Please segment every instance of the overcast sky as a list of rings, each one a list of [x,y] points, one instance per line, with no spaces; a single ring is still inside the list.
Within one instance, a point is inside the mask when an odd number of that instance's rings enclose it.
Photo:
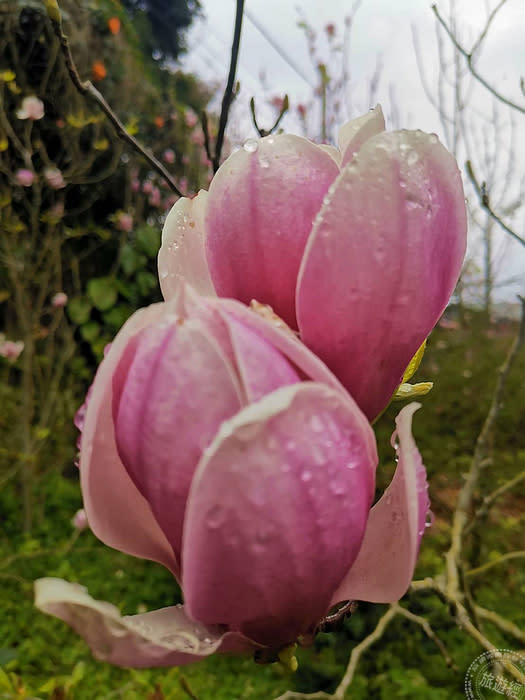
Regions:
[[[242,89],[234,109],[230,131],[231,140],[237,144],[254,135],[250,120],[248,105],[250,97],[255,96],[260,124],[268,126],[276,114],[268,102],[272,96],[288,94],[291,105],[290,114],[285,116],[281,126],[287,131],[301,132],[296,110],[297,104],[311,104],[313,91],[318,81],[317,72],[308,53],[304,32],[297,26],[302,17],[317,31],[319,59],[328,60],[329,53],[324,27],[331,22],[335,25],[337,37],[343,38],[344,19],[351,11],[354,2],[346,0],[246,0],[238,73]],[[435,132],[445,141],[445,135],[436,111],[429,102],[422,87],[414,51],[413,32],[417,35],[426,74],[432,90],[437,92],[438,64],[435,19],[428,0],[363,0],[354,17],[348,54],[348,67],[352,76],[343,99],[355,117],[369,109],[369,82],[379,59],[383,66],[375,100],[382,104],[390,129],[397,126],[392,123],[393,110],[397,111],[398,126]],[[525,72],[525,0],[508,0],[493,22],[478,64],[482,74],[504,94],[525,106],[525,98],[520,94],[519,79]],[[194,24],[188,36],[189,51],[183,62],[183,68],[199,75],[207,82],[217,85],[221,95],[227,75],[235,11],[235,0],[201,0],[205,17]],[[500,280],[517,276],[522,280],[505,291],[504,296],[509,299],[515,291],[525,294],[525,248],[507,242],[507,237],[497,235],[495,256],[498,262]],[[456,0],[456,14],[460,35],[468,47],[477,37],[489,10],[497,4],[495,0]],[[513,150],[516,157],[514,189],[505,187],[502,204],[507,205],[518,193],[520,184],[525,185],[525,115],[515,112],[514,117],[517,136]],[[479,115],[477,122],[472,124],[472,139],[479,137],[492,115],[492,101],[482,89],[475,88],[468,99]],[[502,150],[510,132],[510,114],[503,107],[500,111]],[[512,224],[525,236],[525,205],[514,216]],[[450,0],[436,0],[442,15],[449,16]],[[460,152],[457,159],[464,160],[464,155]],[[505,163],[503,158],[500,166],[503,172]]]

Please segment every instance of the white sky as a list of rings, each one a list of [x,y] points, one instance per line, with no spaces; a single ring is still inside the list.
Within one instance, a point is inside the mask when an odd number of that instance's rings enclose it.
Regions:
[[[234,107],[229,134],[232,142],[237,144],[254,135],[249,113],[249,98],[255,96],[259,121],[262,126],[270,126],[276,113],[268,103],[271,96],[289,94],[292,109],[280,124],[287,131],[300,133],[300,125],[294,111],[298,103],[312,104],[312,86],[317,85],[317,74],[308,53],[304,32],[296,26],[301,16],[318,32],[319,58],[328,61],[328,47],[324,33],[325,24],[335,23],[338,38],[343,38],[344,17],[350,13],[353,3],[349,0],[303,0],[300,5],[294,0],[246,0],[238,74],[242,89]],[[435,22],[430,0],[363,0],[355,15],[348,55],[351,80],[344,97],[354,117],[369,109],[369,82],[380,56],[383,65],[376,101],[381,103],[387,119],[387,128],[397,126],[388,122],[393,107],[397,109],[399,126],[436,132],[445,141],[445,135],[438,116],[425,95],[419,75],[412,38],[413,28],[417,35],[430,86],[437,93],[438,61]],[[519,90],[520,71],[525,78],[525,0],[508,0],[493,23],[478,64],[481,73],[503,93],[525,106],[525,99]],[[188,37],[189,51],[181,66],[218,87],[221,96],[227,76],[235,12],[235,0],[201,0],[205,17],[192,28]],[[499,281],[516,276],[522,280],[497,293],[498,298],[513,299],[515,292],[525,293],[525,248],[496,233],[494,258]],[[495,167],[490,173],[478,172],[480,178],[495,175],[493,204],[500,193],[503,206],[516,199],[520,189],[525,190],[525,115],[514,112],[516,139],[513,149],[515,160],[514,189],[502,185],[503,176]],[[467,46],[476,38],[489,10],[496,6],[496,0],[455,0],[460,35]],[[472,139],[478,138],[490,122],[492,101],[481,88],[475,87],[469,99],[479,116],[472,123]],[[511,222],[521,237],[525,236],[525,204],[515,214]],[[504,143],[509,134],[510,114],[501,107],[499,135]],[[289,58],[288,63],[254,25],[253,18]],[[442,15],[448,16],[451,0],[436,0]],[[473,232],[470,248],[477,259],[479,242]],[[461,150],[457,155],[461,166],[465,158]],[[508,152],[503,142],[500,153]],[[501,170],[506,166],[502,157]]]

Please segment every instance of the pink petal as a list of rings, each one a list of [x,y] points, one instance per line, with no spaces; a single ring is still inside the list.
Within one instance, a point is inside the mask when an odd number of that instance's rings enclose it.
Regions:
[[[304,378],[325,384],[343,394],[352,401],[338,380],[320,359],[310,351],[282,321],[276,320],[272,322],[263,318],[253,311],[237,301],[225,299],[220,303],[220,311],[222,316],[226,315],[247,325],[254,330],[275,348],[281,352],[296,368]],[[217,303],[213,300],[206,300],[210,305]]]
[[[122,463],[118,454],[115,439],[112,410],[112,381],[114,372],[128,343],[142,328],[158,319],[164,312],[165,304],[157,304],[135,313],[125,324],[115,339],[100,366],[93,383],[82,432],[82,443],[80,461],[80,475],[85,509],[90,526],[97,537],[110,546],[132,555],[158,561],[178,575],[178,566],[169,543],[155,519],[147,502],[137,489]],[[133,517],[133,527],[130,527],[130,513]]]
[[[397,429],[392,438],[399,440],[398,452],[399,462],[392,481],[380,500],[375,504],[370,513],[362,546],[358,556],[332,599],[332,605],[344,600],[362,600],[378,603],[389,603],[399,600],[406,592],[412,579],[429,506],[425,468],[411,432],[412,416],[421,405],[413,403],[403,408],[396,420]]]
[[[119,666],[136,668],[162,666],[175,666],[193,663],[218,651],[223,646],[232,648],[249,650],[256,646],[245,639],[243,645],[239,636],[206,627],[188,618],[183,606],[173,606],[135,616],[122,616],[117,608],[109,603],[93,599],[84,587],[54,578],[44,578],[35,581],[35,605],[43,612],[56,616],[68,624],[85,639],[97,659]]]
[[[302,339],[335,373],[370,419],[376,417],[389,401],[410,360],[439,318],[449,299],[458,278],[466,246],[466,214],[461,178],[454,158],[439,143],[436,136],[406,131],[380,134],[368,140],[351,163],[343,170],[317,219],[306,249],[298,281],[297,314]]]
[[[279,389],[225,422],[197,469],[188,500],[183,543],[183,588],[189,615],[208,624],[221,623],[262,644],[274,647],[291,642],[317,622],[326,612],[333,593],[359,551],[374,488],[374,474],[377,461],[373,431],[361,412],[342,396],[325,386],[312,383],[301,383]]]
[[[124,465],[140,492],[146,499],[174,551],[176,559],[180,561],[183,522],[187,496],[192,478],[203,451],[212,440],[221,422],[234,415],[241,407],[241,392],[235,372],[202,322],[190,319],[183,322],[175,315],[165,314],[157,323],[149,325],[128,345],[115,372],[113,382],[113,416],[118,451]]]
[[[384,131],[385,129],[385,123],[383,113],[380,105],[378,105],[366,114],[346,123],[340,128],[338,140],[339,148],[341,152],[341,168],[347,165],[368,139]]]
[[[233,297],[247,303],[254,299],[272,306],[277,314],[296,329],[294,301],[296,279],[305,245],[314,220],[329,187],[339,172],[337,165],[330,155],[307,140],[293,135],[278,135],[251,142],[249,149],[241,149],[229,157],[216,174],[210,186],[206,216],[206,253],[211,276],[217,293],[221,296]]]
[[[170,211],[165,222],[162,234],[162,242],[158,257],[158,268],[160,284],[164,299],[169,300],[174,296],[181,280],[188,282],[201,294],[214,295],[215,291],[211,280],[205,255],[204,244],[205,231],[204,226],[204,215],[208,193],[202,189],[194,199],[180,198]]]

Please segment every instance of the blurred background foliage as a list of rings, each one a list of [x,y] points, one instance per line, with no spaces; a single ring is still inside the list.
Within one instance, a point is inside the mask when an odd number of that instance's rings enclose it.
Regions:
[[[254,666],[252,659],[217,657],[187,668],[138,671],[121,670],[93,660],[84,642],[62,623],[33,610],[31,581],[42,576],[58,576],[86,584],[95,597],[113,601],[125,614],[152,609],[178,602],[180,594],[170,575],[159,566],[131,558],[105,547],[88,531],[75,530],[70,521],[81,503],[75,459],[76,432],[72,421],[106,345],[134,309],[160,299],[155,265],[162,223],[175,198],[141,157],[125,148],[97,107],[78,94],[69,78],[41,0],[3,0],[0,17],[0,330],[9,338],[24,343],[20,358],[0,358],[0,582],[2,593],[0,624],[0,698],[51,698],[55,700],[111,698],[188,698],[180,682],[187,683],[198,700],[269,699],[291,687],[304,691],[332,690],[343,672],[351,649],[373,628],[385,607],[364,605],[332,634],[320,634],[312,648],[299,651],[299,671],[290,677],[278,666]],[[197,116],[211,98],[211,88],[176,70],[174,61],[184,48],[184,32],[200,9],[199,2],[190,0],[62,0],[64,23],[81,76],[94,81],[126,126],[165,164],[186,194],[207,186],[211,173]],[[492,324],[486,315],[460,309],[461,323],[434,331],[417,379],[436,382],[415,420],[415,433],[429,473],[435,522],[425,536],[416,577],[439,574],[450,537],[451,513],[492,395],[498,367],[517,327],[512,322]],[[446,645],[456,667],[450,668],[421,629],[400,618],[393,621],[380,643],[364,656],[349,695],[353,698],[407,698],[435,700],[463,697],[464,672],[481,650],[461,632],[436,598],[421,594],[411,599],[411,609],[427,618]],[[492,462],[483,474],[488,492],[525,469],[525,420],[521,400],[525,362],[522,355],[513,370],[494,436]],[[472,569],[511,550],[523,550],[524,496],[510,490],[492,509],[473,536],[465,558]],[[476,599],[520,626],[525,626],[525,609],[516,603],[525,593],[525,572],[518,561],[491,569],[475,579]],[[381,455],[378,490],[387,483],[395,466],[389,440],[398,406],[392,406],[376,425]],[[18,116],[24,98],[33,95],[43,101],[45,116],[35,121]],[[513,647],[514,641],[486,623],[489,632],[501,647]],[[68,296],[66,305],[54,302],[57,292]],[[210,114],[212,136],[216,119]]]

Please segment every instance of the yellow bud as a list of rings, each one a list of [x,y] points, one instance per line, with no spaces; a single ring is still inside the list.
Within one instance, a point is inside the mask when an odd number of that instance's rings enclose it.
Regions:
[[[402,383],[398,388],[391,400],[402,400],[411,399],[426,395],[433,388],[433,382],[423,382],[415,384]]]
[[[426,339],[419,348],[407,367],[403,376],[403,383],[407,382],[413,376],[417,370],[420,364],[424,354],[426,346]]]

